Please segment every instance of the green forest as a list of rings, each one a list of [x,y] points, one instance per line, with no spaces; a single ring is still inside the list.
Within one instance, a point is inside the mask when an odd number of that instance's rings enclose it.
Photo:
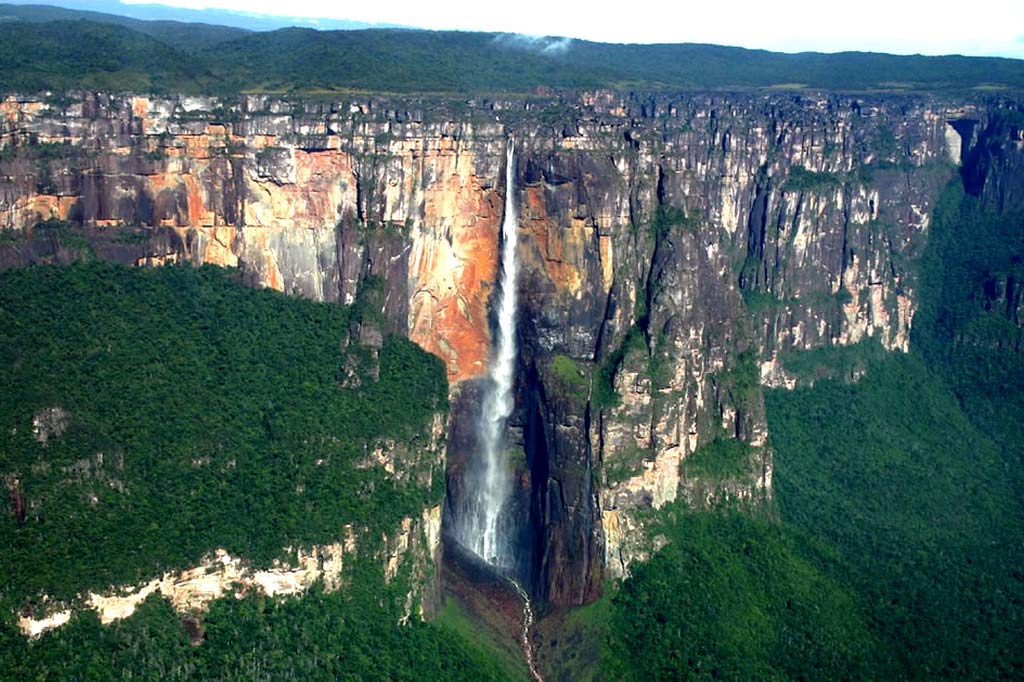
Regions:
[[[279,293],[246,289],[231,274],[218,268],[136,270],[99,264],[8,271],[0,274],[0,437],[4,474],[17,474],[23,494],[31,502],[23,525],[6,513],[0,527],[6,552],[2,586],[5,595],[47,594],[60,600],[85,589],[139,580],[159,569],[184,567],[216,546],[265,564],[279,555],[283,547],[337,541],[341,524],[348,521],[378,534],[443,499],[443,471],[435,471],[433,489],[398,484],[378,467],[354,467],[380,437],[400,438],[412,452],[425,444],[432,414],[448,409],[443,363],[400,336],[389,336],[380,352],[380,380],[346,391],[338,386],[344,359],[339,345],[350,329],[347,308],[290,299]],[[32,416],[54,406],[69,413],[67,433],[44,444],[32,437]]]
[[[1024,674],[1024,499],[1024,469],[1021,332],[994,284],[1022,275],[1024,215],[985,213],[957,182],[945,192],[935,215],[929,247],[921,267],[921,309],[915,321],[913,352],[907,355],[853,349],[868,373],[854,384],[843,367],[811,388],[768,391],[766,401],[775,465],[775,499],[778,521],[752,519],[729,511],[695,514],[676,508],[664,512],[659,529],[670,542],[615,592],[604,627],[606,668],[611,679],[1020,679]],[[812,364],[849,361],[843,354],[815,352]]]
[[[443,363],[400,336],[388,336],[379,351],[379,379],[346,390],[339,380],[348,353],[364,364],[371,359],[358,346],[341,347],[363,308],[314,303],[242,286],[238,273],[213,267],[137,269],[93,263],[0,272],[0,466],[6,486],[0,506],[0,612],[4,613],[0,646],[0,676],[21,679],[109,679],[112,670],[140,677],[262,679],[310,678],[409,679],[410,671],[436,670],[439,678],[491,679],[502,675],[479,649],[451,631],[431,625],[397,626],[404,581],[397,579],[385,590],[381,562],[370,559],[382,532],[393,532],[401,520],[443,500],[444,472],[431,460],[415,463],[416,449],[425,447],[433,415],[447,410],[447,383]],[[283,555],[283,548],[339,541],[344,523],[356,525],[361,553],[346,559],[345,593],[315,592],[304,599],[272,600],[254,596],[218,601],[203,620],[204,646],[192,646],[181,619],[155,596],[133,618],[102,628],[93,612],[83,612],[64,628],[28,643],[12,622],[14,613],[34,610],[41,595],[67,601],[83,591],[147,580],[161,571],[193,565],[218,546],[262,566]],[[413,455],[411,482],[399,483],[377,467],[357,466],[372,445],[385,436],[403,443]],[[57,406],[66,413],[64,431],[40,443],[33,432],[33,417]],[[417,486],[415,472],[431,473],[433,487]],[[10,492],[16,478],[21,506]]]
[[[0,5],[0,90],[32,92],[81,88],[162,93],[174,92],[231,95],[241,92],[326,93],[349,91],[464,94],[527,93],[539,88],[613,88],[655,90],[776,87],[845,90],[928,91],[1024,88],[1024,61],[999,58],[902,56],[856,52],[790,54],[702,44],[611,44],[546,37],[533,39],[507,34],[386,29],[331,31],[291,28],[255,33],[234,28],[163,21],[149,22],[96,13],[43,7]]]
[[[217,600],[203,617],[204,640],[200,646],[192,645],[179,617],[162,598],[151,597],[128,619],[104,627],[93,612],[86,612],[65,626],[28,643],[20,633],[6,625],[0,635],[0,675],[5,679],[107,680],[111,679],[332,680],[459,680],[476,681],[517,679],[494,660],[490,651],[475,644],[451,628],[415,620],[407,625],[396,625],[397,611],[381,607],[376,592],[324,592],[316,590],[300,598],[270,599],[258,596]]]

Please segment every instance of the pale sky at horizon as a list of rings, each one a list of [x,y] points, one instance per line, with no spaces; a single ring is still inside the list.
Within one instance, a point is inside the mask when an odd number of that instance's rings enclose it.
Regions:
[[[899,53],[987,55],[1024,58],[1024,0],[988,0],[975,4],[979,11],[974,15],[962,9],[971,5],[940,0],[930,2],[891,0],[862,0],[843,4],[817,0],[740,1],[633,5],[626,4],[612,12],[597,9],[597,2],[582,10],[580,4],[545,0],[517,0],[508,4],[508,12],[498,3],[460,1],[436,3],[390,0],[347,4],[322,0],[289,0],[283,13],[281,0],[123,0],[128,4],[155,3],[195,9],[213,8],[280,16],[344,19],[431,29],[451,29],[563,36],[606,42],[702,42],[792,52],[810,50],[828,52],[855,50]]]

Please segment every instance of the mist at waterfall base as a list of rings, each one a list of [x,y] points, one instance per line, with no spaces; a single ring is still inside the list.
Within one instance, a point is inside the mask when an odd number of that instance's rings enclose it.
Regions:
[[[515,161],[513,143],[509,140],[506,156],[506,189],[502,230],[501,269],[499,299],[497,305],[498,338],[487,381],[482,394],[478,424],[478,444],[465,475],[466,495],[455,519],[454,535],[458,543],[488,563],[498,568],[509,569],[513,564],[511,544],[502,529],[511,487],[510,475],[505,456],[505,425],[514,408],[513,384],[516,354],[516,257],[518,221],[514,196]]]

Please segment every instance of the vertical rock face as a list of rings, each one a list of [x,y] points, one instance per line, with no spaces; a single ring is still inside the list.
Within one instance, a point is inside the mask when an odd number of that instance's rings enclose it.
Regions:
[[[251,97],[231,104],[196,97],[165,100],[96,95],[82,95],[60,105],[9,97],[3,104],[3,148],[14,158],[4,161],[0,190],[0,229],[28,230],[49,217],[117,231],[144,225],[151,244],[136,259],[147,264],[181,260],[241,267],[252,284],[320,300],[352,302],[361,281],[376,275],[388,282],[386,313],[396,328],[447,361],[453,382],[478,375],[485,369],[489,341],[486,304],[495,265],[501,198],[494,186],[500,164],[494,157],[502,144],[495,126],[478,129],[470,122],[395,122],[395,111],[373,112],[371,104],[304,105]]]
[[[508,101],[469,101],[361,99],[324,104],[249,97],[236,101],[128,98],[82,93],[55,103],[27,97],[3,101],[0,226],[33,235],[17,254],[0,253],[7,263],[61,257],[60,235],[34,225],[50,216],[71,221],[93,236],[121,235],[132,247],[95,246],[97,252],[141,264],[180,260],[240,266],[253,284],[318,299],[352,302],[362,284],[377,276],[384,281],[383,313],[391,325],[446,361],[454,397],[450,472],[465,464],[458,450],[471,447],[474,380],[486,371],[491,335],[488,314],[497,267],[505,135],[516,134],[520,222],[521,297],[517,409],[512,422],[516,496],[525,566],[537,594],[555,603],[576,604],[595,598],[603,575],[620,575],[652,549],[637,512],[681,500],[696,506],[731,500],[761,505],[771,497],[771,456],[759,383],[785,383],[778,353],[875,339],[889,350],[907,350],[916,303],[913,263],[927,239],[929,216],[941,186],[954,175],[954,161],[970,158],[976,191],[995,204],[1022,193],[1015,180],[986,181],[1022,158],[980,143],[994,104],[901,97],[859,98],[793,95],[631,95],[599,92]],[[686,460],[715,440],[744,443],[744,473],[714,481]]]
[[[762,360],[769,371],[778,352],[877,338],[886,348],[906,350],[914,308],[913,259],[925,243],[929,213],[941,185],[953,174],[945,109],[922,102],[868,103],[830,99],[715,97],[624,99],[598,93],[554,134],[535,136],[523,162],[524,298],[524,377],[536,383],[524,422],[537,421],[545,469],[533,471],[538,537],[537,589],[553,602],[576,603],[595,595],[601,574],[622,575],[631,561],[653,549],[636,512],[680,499],[691,505],[717,504],[727,498],[760,505],[770,499],[772,467],[759,382]],[[735,439],[747,444],[746,474],[715,481],[685,466],[692,453],[715,439]],[[551,368],[558,357],[571,360],[580,381],[575,383]]]

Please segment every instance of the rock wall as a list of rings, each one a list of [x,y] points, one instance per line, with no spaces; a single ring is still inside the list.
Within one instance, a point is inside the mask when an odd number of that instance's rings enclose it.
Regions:
[[[997,103],[896,96],[858,97],[763,94],[628,95],[597,91],[519,99],[457,101],[360,97],[327,103],[248,97],[234,101],[124,97],[79,93],[59,98],[8,97],[1,110],[0,225],[26,235],[20,249],[0,250],[6,264],[73,257],[61,232],[34,225],[51,216],[79,225],[99,255],[140,263],[186,260],[240,266],[251,283],[317,299],[350,302],[367,279],[380,276],[386,285],[382,310],[391,325],[446,361],[453,390],[452,433],[466,435],[450,451],[449,472],[458,472],[472,436],[474,380],[484,374],[490,345],[489,303],[496,277],[506,137],[515,138],[520,212],[521,318],[517,410],[511,424],[518,509],[523,511],[524,568],[537,595],[554,603],[577,604],[596,598],[603,575],[621,575],[653,547],[642,531],[642,511],[680,500],[699,506],[734,500],[761,505],[771,502],[771,455],[759,383],[786,383],[779,353],[876,338],[886,349],[906,351],[916,305],[914,263],[925,244],[933,202],[959,161],[978,152],[978,130]],[[750,455],[745,474],[710,481],[686,467],[687,458],[715,439],[741,440]]]

